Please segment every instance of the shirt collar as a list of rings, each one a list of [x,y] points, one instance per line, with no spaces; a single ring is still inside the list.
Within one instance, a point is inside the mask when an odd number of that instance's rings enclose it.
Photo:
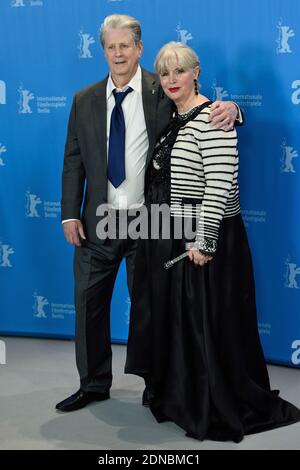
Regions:
[[[125,91],[129,86],[135,91],[141,93],[142,89],[142,73],[140,65],[138,65],[137,71],[128,84],[121,90],[118,89],[120,91]],[[111,77],[111,74],[109,74],[106,90],[106,98],[109,99],[114,89],[117,89],[113,81]]]

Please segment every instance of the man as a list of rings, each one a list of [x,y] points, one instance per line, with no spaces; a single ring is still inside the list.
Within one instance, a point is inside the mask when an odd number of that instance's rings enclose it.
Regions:
[[[74,272],[75,277],[76,333],[76,360],[80,378],[80,390],[55,406],[61,411],[71,411],[84,407],[90,402],[108,399],[112,380],[111,362],[112,358],[110,335],[110,304],[114,284],[121,261],[126,258],[128,290],[132,290],[134,259],[137,242],[129,237],[103,240],[97,237],[96,228],[99,218],[95,213],[101,204],[109,203],[113,208],[117,217],[132,206],[139,207],[144,204],[144,178],[157,138],[166,127],[173,113],[173,107],[168,98],[164,96],[157,76],[140,68],[139,61],[143,49],[140,24],[137,20],[126,15],[111,15],[105,19],[100,31],[100,37],[110,72],[109,77],[78,92],[75,96],[70,114],[65,153],[62,183],[62,218],[64,233],[67,241],[75,246]],[[215,102],[212,124],[227,130],[232,127],[237,115],[237,107],[232,103]],[[147,393],[146,388],[143,397],[143,404],[147,406]]]

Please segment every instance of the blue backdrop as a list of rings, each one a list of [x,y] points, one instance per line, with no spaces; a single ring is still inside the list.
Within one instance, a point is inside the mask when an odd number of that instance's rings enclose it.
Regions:
[[[252,249],[256,279],[259,328],[267,360],[300,367],[300,248],[299,241],[300,229],[298,207],[300,191],[300,66],[300,0],[239,0],[11,0],[0,0],[0,6],[0,313],[0,330],[2,334],[72,337],[74,329],[72,262],[72,249],[64,240],[60,224],[60,184],[66,126],[72,97],[75,91],[104,77],[107,70],[98,38],[98,29],[105,16],[116,12],[130,14],[140,19],[143,29],[144,51],[141,64],[152,71],[155,54],[162,45],[171,40],[185,41],[199,53],[203,70],[201,80],[203,93],[213,99],[235,100],[244,110],[247,122],[240,131],[240,180],[243,215]],[[117,341],[126,341],[130,303],[126,288],[124,267],[121,267],[113,301],[112,336]]]

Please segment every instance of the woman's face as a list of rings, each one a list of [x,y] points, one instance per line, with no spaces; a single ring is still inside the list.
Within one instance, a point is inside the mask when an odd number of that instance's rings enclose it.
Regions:
[[[195,95],[195,87],[194,80],[197,79],[199,72],[199,67],[192,68],[185,70],[178,65],[177,66],[168,68],[165,72],[160,75],[160,79],[161,85],[166,95],[172,100],[176,103],[178,102],[183,103],[189,100],[191,96]]]

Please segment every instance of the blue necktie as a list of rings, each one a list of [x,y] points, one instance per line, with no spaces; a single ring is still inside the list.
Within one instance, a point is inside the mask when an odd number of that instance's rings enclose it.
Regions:
[[[133,89],[129,87],[126,91],[122,92],[113,91],[115,101],[115,105],[111,115],[108,156],[108,179],[116,189],[125,179],[125,123],[124,116],[121,104],[124,99]]]

